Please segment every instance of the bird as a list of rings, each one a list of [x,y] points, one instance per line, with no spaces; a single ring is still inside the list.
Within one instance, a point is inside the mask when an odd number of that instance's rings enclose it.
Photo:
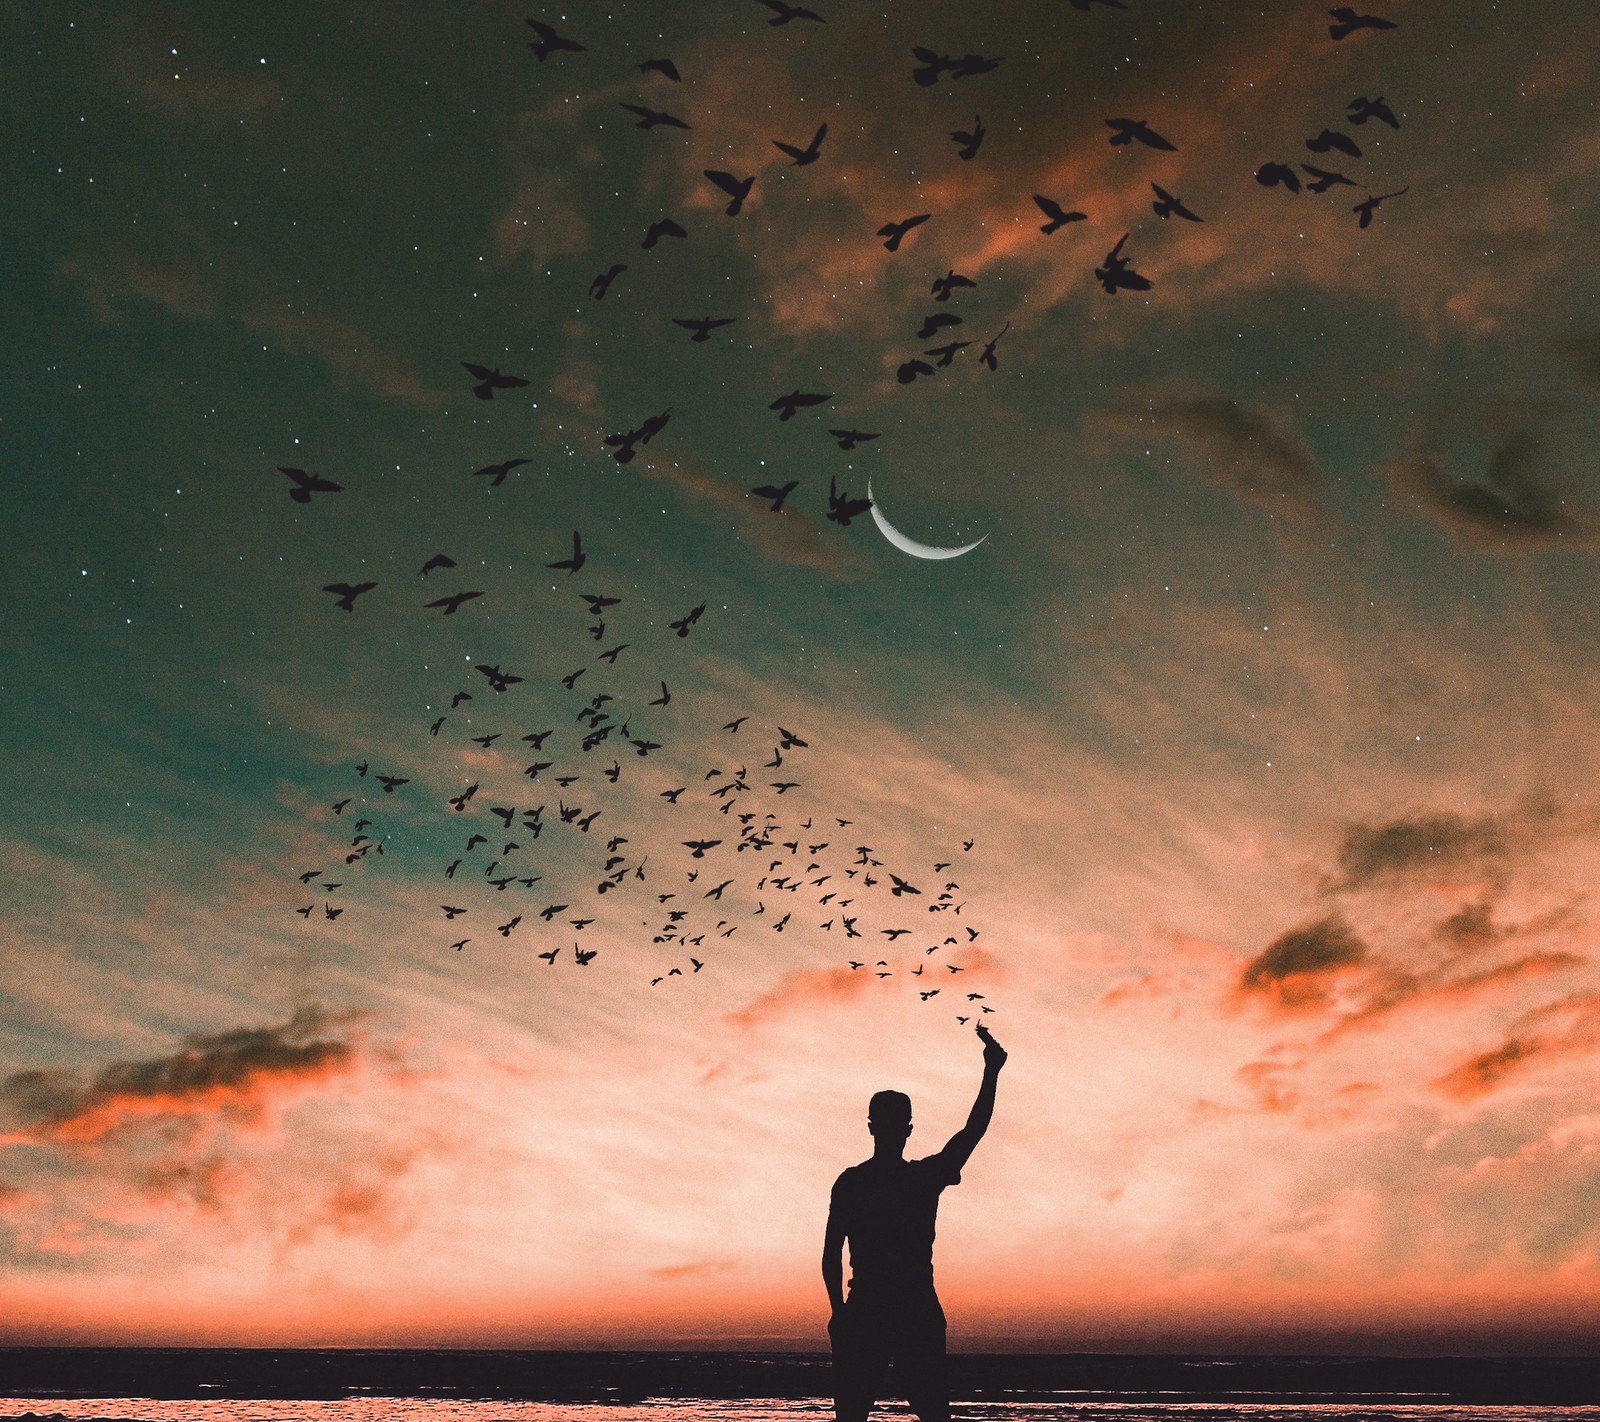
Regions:
[[[948,300],[952,291],[959,288],[975,290],[977,283],[971,279],[950,269],[945,276],[935,280],[930,290],[936,301],[943,302]]]
[[[627,265],[615,262],[609,270],[596,276],[589,287],[589,295],[595,299],[603,299],[616,277],[627,270]]]
[[[1331,187],[1337,185],[1355,186],[1354,181],[1341,173],[1322,169],[1306,164],[1300,164],[1301,168],[1316,180],[1307,186],[1310,192],[1319,194],[1325,192]]]
[[[683,793],[686,787],[678,787],[677,789],[658,792],[658,796],[665,799],[670,803],[675,805],[679,796]]]
[[[1382,96],[1376,99],[1369,99],[1363,96],[1358,96],[1347,105],[1347,120],[1352,124],[1361,125],[1372,119],[1376,119],[1396,130],[1400,127],[1399,122],[1393,111],[1385,102]]]
[[[979,116],[975,114],[973,128],[969,131],[950,131],[948,136],[960,146],[958,156],[961,160],[969,160],[975,157],[986,135],[986,130]]]
[[[842,495],[837,492],[835,479],[830,476],[829,509],[826,518],[846,528],[854,518],[868,512],[872,506],[871,499],[851,499],[847,492]]]
[[[669,628],[675,631],[680,638],[686,638],[689,634],[689,630],[699,619],[706,609],[706,603],[701,603],[680,619],[669,622]]]
[[[706,318],[695,319],[672,318],[672,324],[695,332],[691,339],[697,343],[709,342],[711,330],[735,323],[736,318]]]
[[[482,591],[463,591],[434,601],[423,605],[428,609],[442,607],[446,610],[444,615],[453,615],[463,603],[484,595]]]
[[[671,218],[664,218],[650,224],[641,245],[644,250],[653,249],[661,238],[667,236],[687,239],[687,231]]]
[[[418,576],[423,578],[431,571],[437,568],[448,568],[457,566],[456,561],[441,553],[435,555],[427,561],[419,571]]]
[[[1107,255],[1102,266],[1095,269],[1096,278],[1108,293],[1113,294],[1119,289],[1148,290],[1151,286],[1150,280],[1130,268],[1128,259],[1120,255],[1122,247],[1130,234],[1125,233]]]
[[[481,400],[492,400],[496,389],[510,389],[526,387],[530,382],[524,378],[504,375],[497,368],[492,370],[481,365],[463,361],[461,365],[480,382],[472,388],[474,395]]]
[[[490,488],[499,487],[511,470],[532,462],[526,458],[514,458],[498,464],[489,465],[473,471],[473,477],[491,477]],[[453,562],[448,562],[443,566],[456,566]],[[620,271],[626,268],[615,268]]]
[[[1032,199],[1042,212],[1049,220],[1039,228],[1042,233],[1049,235],[1068,223],[1087,220],[1087,214],[1079,211],[1065,211],[1059,203],[1052,199],[1035,193]]]
[[[1362,155],[1362,149],[1346,135],[1324,128],[1318,135],[1305,141],[1305,145],[1308,150],[1320,154],[1335,149],[1359,160]]]
[[[399,786],[409,783],[409,778],[379,775],[377,778],[385,793],[392,793]]]
[[[579,594],[580,598],[588,605],[591,615],[599,615],[605,608],[620,605],[621,599],[602,595]]]
[[[1332,7],[1328,12],[1335,22],[1328,27],[1330,38],[1337,42],[1359,29],[1397,29],[1397,23],[1380,17],[1360,14],[1348,7]]]
[[[828,429],[829,435],[835,438],[841,450],[849,451],[854,449],[860,443],[876,439],[880,436],[875,432],[863,432],[852,429]]]
[[[488,679],[493,689],[498,693],[503,693],[509,685],[521,683],[525,679],[521,677],[502,672],[496,664],[476,664],[476,669]]]
[[[734,720],[724,724],[722,729],[731,733],[736,733],[743,722],[749,719],[748,715],[738,717]]]
[[[793,480],[780,487],[769,485],[759,486],[750,490],[748,495],[772,500],[770,511],[776,513],[781,512],[786,498],[798,485],[799,480]]]
[[[660,126],[671,127],[689,131],[692,125],[670,113],[651,109],[647,107],[623,102],[620,106],[638,116],[639,120],[635,126],[647,130]]]
[[[1184,205],[1180,199],[1172,195],[1159,185],[1152,183],[1151,187],[1157,199],[1152,205],[1155,214],[1164,219],[1175,216],[1194,222],[1203,222],[1201,218]]]
[[[952,313],[933,313],[925,318],[924,322],[917,334],[919,340],[933,339],[943,328],[963,324],[963,318]]]
[[[721,844],[722,840],[716,839],[714,840],[694,840],[682,842],[684,846],[692,850],[692,858],[700,859],[704,857],[706,851]]]
[[[927,362],[914,358],[901,363],[897,369],[897,381],[902,384],[911,384],[920,376],[930,376],[934,374],[934,369]]]
[[[553,570],[566,570],[570,576],[580,570],[588,559],[582,549],[581,537],[578,531],[573,532],[573,552],[571,557],[546,564],[545,566]]]
[[[1177,151],[1175,145],[1149,127],[1146,121],[1121,118],[1111,118],[1103,121],[1114,131],[1108,141],[1113,146],[1127,145],[1135,141],[1153,149],[1170,152]]]
[[[703,170],[704,176],[732,199],[724,210],[729,217],[737,216],[750,192],[754,181],[754,175],[741,180],[724,171],[716,170]]]
[[[655,706],[665,706],[669,704],[671,700],[671,694],[664,681],[660,683],[661,689],[661,695],[649,701],[646,705]]]
[[[777,140],[771,140],[781,151],[793,159],[793,166],[806,166],[816,161],[820,156],[820,146],[828,131],[828,124],[822,123],[811,139],[807,147],[803,149]]]
[[[613,648],[599,654],[599,659],[615,665],[617,658],[623,650],[627,649],[632,644],[622,643]]]
[[[289,477],[297,486],[289,490],[289,495],[296,503],[307,504],[311,502],[313,493],[343,492],[344,486],[297,468],[279,467],[279,471]]]
[[[826,393],[803,393],[797,389],[788,394],[780,397],[769,404],[768,409],[779,412],[779,422],[786,422],[792,419],[799,408],[815,406],[831,399],[833,395]]]
[[[995,349],[999,341],[1009,329],[1009,319],[995,338],[985,344],[984,348],[979,357],[980,362],[991,371],[997,370],[997,358],[995,354]]]
[[[1301,187],[1300,180],[1289,166],[1276,162],[1267,162],[1257,169],[1254,176],[1257,182],[1264,186],[1282,186],[1291,192],[1298,194]]]
[[[914,228],[930,220],[931,214],[926,213],[913,216],[898,222],[890,222],[881,227],[875,234],[886,238],[884,245],[885,249],[891,252],[897,251],[905,235]]]
[[[526,22],[539,37],[537,41],[529,41],[529,45],[534,51],[536,59],[542,63],[550,53],[558,51],[586,52],[586,46],[559,34],[550,26],[529,17]]]
[[[926,350],[923,354],[940,357],[938,367],[943,368],[950,366],[959,351],[974,343],[971,339],[951,342],[942,346]]]
[[[1371,195],[1364,201],[1354,206],[1351,210],[1359,215],[1359,227],[1364,228],[1369,226],[1376,208],[1383,202],[1403,194],[1409,190],[1409,185],[1397,191],[1375,196]]]
[[[375,580],[354,585],[342,582],[324,586],[322,590],[336,595],[338,599],[336,606],[347,611],[354,611],[354,599],[378,586]]]
[[[805,19],[825,24],[824,18],[813,11],[789,4],[784,0],[758,0],[758,2],[774,13],[774,17],[767,22],[769,26],[778,27],[785,25],[796,19]]]
[[[669,58],[660,58],[643,61],[638,67],[640,73],[656,72],[674,83],[681,82],[681,75],[673,61]]]

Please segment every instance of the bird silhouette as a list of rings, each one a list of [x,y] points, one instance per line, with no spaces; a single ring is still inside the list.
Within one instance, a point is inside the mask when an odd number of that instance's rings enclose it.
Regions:
[[[1032,199],[1042,212],[1049,220],[1039,228],[1046,235],[1052,234],[1062,226],[1074,222],[1087,220],[1087,215],[1079,211],[1065,211],[1062,206],[1052,199],[1035,193]]]
[[[502,390],[526,387],[530,382],[520,377],[504,375],[497,369],[490,369],[480,365],[464,361],[459,363],[480,383],[474,386],[473,391],[474,395],[481,400],[491,400],[496,389]]]
[[[961,160],[970,160],[976,156],[987,133],[980,116],[975,115],[972,129],[968,131],[950,131],[949,137],[960,146],[958,156]]]
[[[676,83],[681,82],[681,75],[673,61],[669,58],[661,58],[645,60],[637,67],[640,73],[657,72],[672,82]]]
[[[1375,196],[1369,195],[1367,199],[1351,208],[1352,212],[1359,214],[1359,227],[1364,229],[1370,225],[1374,212],[1381,203],[1403,194],[1409,190],[1409,185],[1397,191]]]
[[[897,369],[897,381],[902,384],[911,384],[920,376],[931,376],[935,373],[933,367],[921,359],[913,358],[900,364]]]
[[[313,493],[329,493],[343,491],[344,486],[300,469],[279,466],[279,471],[289,477],[296,487],[289,489],[289,495],[296,503],[307,504],[311,503]]]
[[[550,53],[559,51],[586,52],[586,46],[559,34],[550,26],[529,17],[525,22],[539,36],[538,40],[528,42],[535,54],[536,59],[542,63]]]
[[[754,176],[740,180],[728,172],[716,170],[703,170],[705,177],[732,199],[724,210],[729,217],[737,216],[750,192],[754,181]]]
[[[967,277],[957,273],[952,269],[943,277],[937,278],[930,289],[936,301],[943,302],[948,300],[953,290],[960,289],[975,289],[978,283]]]
[[[942,329],[964,323],[962,317],[951,313],[935,313],[926,317],[917,334],[919,340],[933,339]]]
[[[424,604],[425,608],[429,609],[443,607],[445,616],[454,615],[461,605],[468,601],[485,595],[482,591],[464,591]]]
[[[927,355],[940,357],[937,363],[940,368],[945,368],[949,367],[960,350],[975,342],[969,340],[949,342],[942,346],[929,349],[923,352]]]
[[[1358,96],[1347,105],[1347,120],[1354,125],[1362,125],[1370,119],[1375,119],[1396,130],[1400,127],[1397,117],[1381,96],[1376,99],[1369,99],[1363,96]]]
[[[418,576],[423,577],[436,568],[451,568],[456,566],[456,561],[441,553],[435,555],[427,561],[419,571]]]
[[[531,462],[528,458],[515,458],[500,463],[482,467],[473,471],[473,477],[487,477],[491,478],[490,488],[499,487],[510,471]],[[440,566],[455,566],[452,562]],[[626,268],[616,268],[621,271]]]
[[[996,347],[999,341],[1009,329],[1010,322],[1008,320],[1003,327],[1001,332],[985,345],[979,357],[980,362],[991,371],[997,370],[997,358],[995,353]]]
[[[877,439],[880,435],[875,432],[863,432],[851,429],[829,429],[828,433],[835,438],[841,450],[849,451],[855,449],[859,443]]]
[[[1318,135],[1305,141],[1306,148],[1310,151],[1320,154],[1336,150],[1358,159],[1362,156],[1362,151],[1358,145],[1346,135],[1324,128]]]
[[[1276,162],[1267,162],[1257,169],[1254,176],[1257,182],[1264,186],[1283,186],[1290,192],[1298,194],[1301,187],[1299,178],[1289,166]]]
[[[603,299],[616,277],[627,270],[627,266],[617,262],[606,272],[596,276],[589,287],[589,295],[595,299]]]
[[[620,106],[638,116],[636,127],[648,130],[663,126],[675,128],[687,131],[691,129],[690,124],[672,114],[642,106],[623,102]]]
[[[777,140],[771,140],[780,150],[793,159],[793,166],[806,166],[816,161],[820,156],[820,146],[828,131],[828,125],[823,122],[816,131],[807,147],[803,149]]]
[[[662,237],[686,238],[688,234],[677,222],[669,218],[664,218],[650,224],[641,245],[646,250],[654,248]]]
[[[568,558],[549,563],[544,566],[554,570],[566,570],[569,575],[574,574],[582,568],[587,560],[586,556],[582,549],[580,532],[574,531],[573,536],[573,554]]]
[[[768,409],[779,412],[779,422],[786,422],[793,418],[799,408],[811,407],[825,402],[833,398],[829,393],[803,393],[797,389],[789,394],[778,398],[769,404]]]
[[[769,26],[776,27],[783,26],[797,19],[804,19],[825,24],[824,18],[815,12],[788,3],[784,0],[758,0],[758,2],[773,12],[774,17],[767,22]]]
[[[905,235],[911,230],[929,220],[932,214],[923,213],[897,222],[888,223],[878,229],[877,234],[887,239],[884,243],[886,250],[893,252],[897,251]]]
[[[1095,276],[1106,292],[1113,294],[1119,289],[1138,290],[1149,290],[1152,284],[1147,278],[1131,269],[1128,259],[1119,254],[1130,233],[1125,233],[1107,255],[1102,266],[1095,269]]]
[[[1145,146],[1162,151],[1176,152],[1176,146],[1149,127],[1146,121],[1121,118],[1111,118],[1103,121],[1114,131],[1108,141],[1113,146],[1127,145],[1136,141]]]
[[[1307,164],[1300,164],[1302,170],[1313,177],[1315,181],[1307,185],[1310,192],[1319,194],[1325,192],[1331,187],[1337,185],[1355,186],[1355,182],[1339,172],[1321,169]]]
[[[849,526],[852,519],[868,512],[873,505],[870,499],[851,499],[847,493],[841,494],[837,491],[835,478],[830,477],[829,500],[829,510],[826,517],[841,526]]]
[[[375,580],[354,585],[342,582],[324,586],[323,591],[337,595],[338,600],[336,606],[348,612],[354,612],[354,599],[378,586]]]
[[[794,480],[780,487],[769,485],[759,486],[749,491],[749,495],[772,500],[770,511],[776,513],[781,512],[786,498],[797,486],[798,481]]]
[[[696,332],[691,339],[698,344],[710,341],[710,331],[735,323],[736,318],[706,318],[695,319],[672,318],[673,324],[682,328]]]
[[[675,631],[680,638],[686,638],[691,628],[706,611],[706,603],[700,603],[682,618],[669,622],[669,628]]]
[[[1164,219],[1174,216],[1194,222],[1203,222],[1201,218],[1184,205],[1180,199],[1172,195],[1159,185],[1152,183],[1151,187],[1157,199],[1152,205],[1155,214]]]
[[[1359,29],[1387,30],[1398,28],[1396,23],[1380,17],[1360,14],[1350,7],[1333,7],[1327,12],[1336,22],[1328,26],[1330,38],[1337,42]]]

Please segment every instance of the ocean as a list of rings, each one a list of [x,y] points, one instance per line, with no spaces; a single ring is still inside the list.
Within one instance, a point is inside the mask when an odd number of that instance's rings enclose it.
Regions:
[[[484,1350],[0,1349],[0,1422],[75,1422],[479,1422],[760,1422],[832,1418],[827,1357],[818,1354],[598,1353]],[[953,1417],[978,1422],[1460,1422],[1600,1422],[1600,1358],[1173,1357],[1114,1355],[960,1354],[951,1357]],[[909,1416],[904,1403],[889,1398],[873,1414],[887,1418]]]

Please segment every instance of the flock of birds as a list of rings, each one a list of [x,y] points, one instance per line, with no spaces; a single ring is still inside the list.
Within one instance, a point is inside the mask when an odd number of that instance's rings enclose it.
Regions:
[[[650,985],[696,976],[714,962],[719,945],[740,931],[779,934],[804,926],[834,935],[850,973],[913,977],[922,1002],[955,1000],[961,1024],[995,1010],[958,976],[983,962],[979,929],[960,917],[966,905],[952,865],[974,847],[972,838],[929,864],[888,868],[849,817],[798,808],[796,765],[812,750],[807,739],[779,725],[768,749],[753,745],[746,713],[721,723],[722,753],[693,780],[653,792],[685,820],[677,841],[651,854],[613,822],[624,757],[647,758],[664,748],[642,724],[673,698],[665,680],[651,674],[660,694],[631,704],[597,685],[636,644],[622,640],[557,680],[570,701],[544,730],[520,730],[534,709],[522,705],[470,740],[485,752],[524,745],[532,759],[519,773],[506,761],[496,776],[521,775],[509,783],[467,785],[441,807],[462,829],[460,849],[440,870],[442,919],[461,933],[447,948],[460,951],[494,933],[504,940],[532,928],[537,958],[587,968],[599,951],[582,945],[603,900],[643,897],[651,915],[640,921],[659,957]],[[308,869],[297,875],[304,892],[322,890],[298,914],[335,921],[344,879],[393,840],[371,817],[410,781],[363,761],[354,770],[360,784],[330,806],[334,817],[354,811],[340,869]],[[551,894],[533,848],[548,829],[570,836],[592,878],[584,888]],[[911,78],[922,88],[990,73],[1003,61],[983,55],[950,56],[917,45]],[[1360,184],[1330,167],[1269,161],[1254,172],[1258,183],[1294,194]],[[450,739],[446,729],[475,694],[498,699],[529,678],[480,663],[484,683],[454,691],[449,710],[428,725],[428,737]],[[934,278],[929,295],[943,309],[924,318],[918,342],[938,340],[964,323],[945,303],[978,282],[952,269]],[[1134,268],[1125,231],[1092,273],[1105,293],[1151,290],[1151,279]],[[670,425],[671,407],[603,438],[603,450],[626,465]],[[898,366],[898,382],[908,384],[950,366],[974,339],[953,339],[922,348]],[[1176,153],[1177,145],[1141,118],[1109,117],[1109,144]],[[529,386],[527,378],[463,360],[478,400]],[[706,168],[703,177],[727,198],[725,216],[738,218],[757,178]],[[535,59],[587,52],[586,44],[530,17]],[[341,484],[299,468],[280,467],[298,504],[344,491]],[[796,169],[824,162],[829,125],[822,123],[805,143],[772,140]],[[1336,42],[1359,30],[1393,30],[1394,21],[1335,6],[1328,32]],[[1044,237],[1089,217],[1065,201],[1035,193]],[[829,482],[827,519],[843,527],[872,508],[871,500],[839,490],[836,477]],[[1373,121],[1398,130],[1399,120],[1383,98],[1356,97],[1343,117],[1354,128]],[[781,424],[834,398],[827,392],[794,389],[769,403]],[[1305,143],[1310,154],[1361,158],[1362,149],[1350,134],[1326,127]],[[886,222],[876,233],[891,255],[934,216],[924,211]],[[690,315],[671,319],[695,344],[707,344],[737,316]],[[1161,220],[1204,221],[1182,198],[1152,180],[1153,210]],[[691,130],[681,116],[643,103],[623,103],[641,129]],[[771,12],[770,26],[826,23],[825,16],[782,0],[754,0]],[[593,640],[605,642],[616,597],[583,592]],[[970,128],[950,132],[960,162],[978,159],[988,130],[976,114]],[[347,614],[379,584],[339,581],[323,588]],[[648,226],[640,248],[689,239],[688,229],[669,216]],[[450,617],[486,590],[463,588],[422,604]],[[639,62],[638,71],[674,85],[684,82],[676,61],[662,57]],[[589,298],[602,301],[629,268],[618,260],[590,282]],[[799,481],[750,489],[780,516]],[[1401,190],[1369,195],[1352,209],[1362,229]],[[878,432],[839,426],[827,430],[842,451],[879,438]],[[496,488],[529,458],[512,458],[472,471]],[[589,558],[576,531],[570,553],[546,566],[576,576]],[[976,360],[992,373],[1009,321],[982,345]],[[686,639],[707,610],[702,602],[667,625]],[[1069,0],[1076,10],[1128,8],[1123,0]],[[458,566],[442,552],[424,563],[419,578]]]

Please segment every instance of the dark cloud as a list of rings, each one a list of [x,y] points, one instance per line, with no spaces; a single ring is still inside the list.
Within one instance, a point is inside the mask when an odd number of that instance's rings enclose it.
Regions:
[[[186,1038],[184,1050],[167,1057],[112,1063],[88,1081],[71,1072],[37,1071],[17,1073],[0,1082],[0,1107],[37,1137],[59,1140],[93,1140],[132,1117],[185,1113],[225,1106],[255,1106],[266,1092],[283,1081],[313,1079],[348,1069],[353,1061],[352,1045],[330,1033],[347,1019],[335,1019],[315,1008],[304,1008],[282,1026],[236,1029],[218,1034],[197,1034]]]
[[[1436,926],[1435,933],[1440,939],[1461,950],[1471,950],[1491,944],[1500,936],[1500,931],[1493,921],[1492,905],[1486,903],[1476,903],[1463,906]]]
[[[1592,1056],[1600,1044],[1600,993],[1576,993],[1536,1008],[1514,1023],[1511,1032],[1499,1046],[1473,1056],[1434,1080],[1433,1087],[1446,1095],[1466,1100],[1475,1099],[1493,1092],[1514,1075],[1523,1075],[1533,1066]]]
[[[1280,1006],[1290,1008],[1314,1007],[1325,1000],[1328,980],[1342,970],[1362,962],[1367,956],[1367,947],[1338,913],[1290,930],[1279,936],[1245,968],[1239,983],[1239,991],[1275,1001]]]
[[[1251,410],[1230,399],[1217,397],[1172,401],[1150,407],[1149,414],[1154,430],[1176,431],[1206,459],[1214,481],[1261,508],[1302,521],[1312,515],[1318,505],[1321,476],[1312,454],[1287,430],[1260,412]]]
[[[1452,812],[1441,812],[1371,824],[1353,824],[1346,831],[1339,853],[1340,877],[1324,881],[1324,893],[1354,889],[1389,880],[1432,879],[1479,872],[1499,880],[1508,848],[1506,833],[1492,816],[1471,818]]]
[[[1547,479],[1542,445],[1536,436],[1526,430],[1503,441],[1491,455],[1482,480],[1457,482],[1448,477],[1433,456],[1420,452],[1394,466],[1391,477],[1397,488],[1415,497],[1421,510],[1433,517],[1460,539],[1486,549],[1554,542],[1585,546],[1594,541],[1594,530],[1576,518]]]

